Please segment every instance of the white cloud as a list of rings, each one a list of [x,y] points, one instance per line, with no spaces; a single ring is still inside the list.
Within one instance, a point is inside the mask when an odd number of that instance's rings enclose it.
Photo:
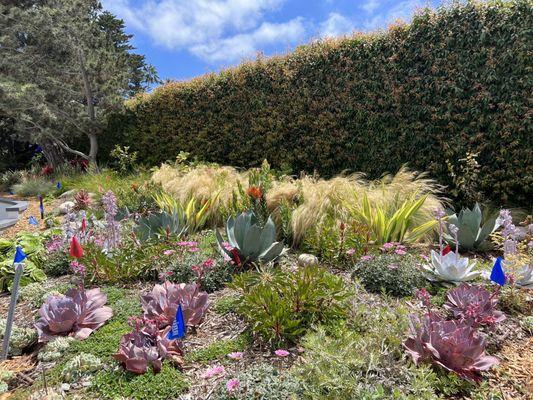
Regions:
[[[305,27],[302,18],[296,18],[285,23],[271,23],[265,22],[252,32],[240,34],[191,47],[191,52],[201,58],[210,62],[221,62],[219,61],[232,62],[253,54],[259,50],[261,46],[277,43],[293,43],[305,37]]]
[[[327,36],[331,37],[338,36],[343,34],[350,33],[354,28],[354,23],[349,19],[338,13],[333,12],[329,14],[327,19],[320,24],[319,34],[323,37]]]
[[[399,19],[405,21],[409,21],[413,15],[416,9],[421,7],[424,5],[422,0],[405,0],[397,3],[392,7],[383,12],[376,14],[371,18],[364,22],[364,28],[368,30],[385,27],[389,24]]]
[[[363,9],[368,13],[373,13],[380,5],[380,0],[368,0],[364,2],[364,4],[360,7]]]
[[[258,27],[267,12],[277,9],[285,0],[138,0],[136,4],[131,0],[103,0],[104,7],[124,19],[127,25],[150,36],[155,43],[169,49],[187,49],[197,55],[213,59],[210,55],[216,52],[201,49],[216,47],[218,42],[223,45],[230,42],[242,49],[255,48],[252,43],[267,40],[261,37],[270,26],[271,30],[277,25],[284,29],[288,27],[296,28],[294,20],[284,24],[272,24],[264,23]],[[240,38],[243,42],[239,43]]]

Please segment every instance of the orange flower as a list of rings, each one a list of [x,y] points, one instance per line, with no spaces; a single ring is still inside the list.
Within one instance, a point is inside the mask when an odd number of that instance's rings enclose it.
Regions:
[[[256,199],[260,199],[262,196],[262,191],[260,187],[254,186],[252,186],[248,188],[246,192],[249,196],[254,198]]]

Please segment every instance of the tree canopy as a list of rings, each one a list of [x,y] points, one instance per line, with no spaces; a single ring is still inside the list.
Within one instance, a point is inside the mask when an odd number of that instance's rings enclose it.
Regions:
[[[30,0],[25,2],[3,1],[0,7],[0,115],[14,121],[14,131],[20,138],[40,144],[49,160],[59,149],[96,163],[98,151],[98,138],[109,114],[121,108],[125,98],[145,90],[149,85],[159,81],[155,69],[147,63],[144,56],[133,53],[134,49],[130,42],[132,36],[125,33],[123,21],[103,9],[98,0]],[[82,150],[87,147],[84,137],[88,139],[89,145],[87,154]]]

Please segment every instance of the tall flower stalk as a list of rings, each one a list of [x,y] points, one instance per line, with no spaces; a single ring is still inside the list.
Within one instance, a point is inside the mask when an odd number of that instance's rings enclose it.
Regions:
[[[108,190],[102,197],[102,203],[104,208],[107,232],[107,241],[106,246],[108,250],[116,248],[120,242],[120,226],[115,219],[118,212],[117,199],[112,190]]]

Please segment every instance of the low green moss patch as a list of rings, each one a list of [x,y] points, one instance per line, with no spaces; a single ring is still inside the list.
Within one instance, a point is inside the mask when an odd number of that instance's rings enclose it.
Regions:
[[[98,398],[109,399],[125,398],[132,399],[169,399],[176,398],[187,390],[189,385],[184,375],[172,365],[168,363],[164,363],[161,371],[155,375],[151,370],[142,375],[137,375],[125,371],[119,367],[112,370],[101,371],[94,376],[90,391],[98,394]]]

